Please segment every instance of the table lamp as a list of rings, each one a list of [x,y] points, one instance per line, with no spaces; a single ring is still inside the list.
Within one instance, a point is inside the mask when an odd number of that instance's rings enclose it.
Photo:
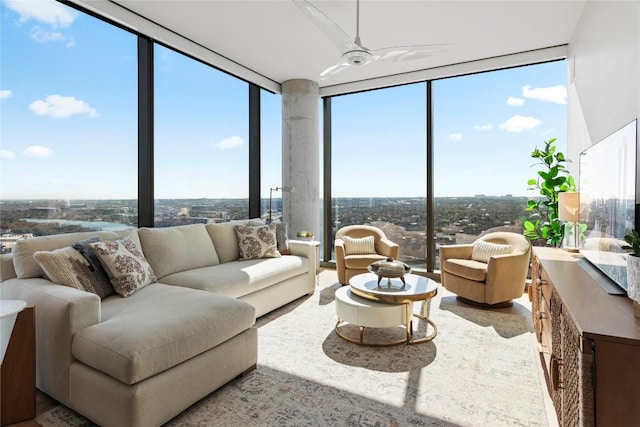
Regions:
[[[561,221],[569,222],[573,224],[573,246],[564,247],[566,251],[573,252],[578,252],[578,225],[580,218],[580,196],[578,192],[560,192],[558,195],[558,219]]]

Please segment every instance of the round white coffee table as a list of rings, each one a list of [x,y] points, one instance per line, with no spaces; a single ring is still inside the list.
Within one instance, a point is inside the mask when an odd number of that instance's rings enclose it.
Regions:
[[[342,338],[348,341],[358,344],[368,346],[388,346],[397,345],[406,342],[405,338],[399,340],[386,343],[366,343],[364,340],[364,332],[366,327],[377,328],[391,328],[403,325],[406,327],[406,316],[404,304],[398,304],[378,302],[363,298],[357,295],[347,286],[337,289],[335,296],[336,312],[338,319],[335,328],[336,333]],[[359,327],[359,339],[357,340],[343,333],[340,329],[347,324],[351,324]]]
[[[405,275],[404,282],[399,279],[392,279],[378,283],[378,275],[367,273],[354,276],[349,280],[351,291],[355,294],[373,302],[395,305],[402,304],[404,308],[404,320],[401,324],[406,325],[406,344],[415,344],[432,340],[437,334],[437,326],[429,317],[429,305],[430,299],[437,295],[437,283],[423,276],[412,274]],[[433,331],[425,337],[417,338],[413,336],[412,320],[414,316],[423,320],[433,327]],[[422,314],[413,313],[413,302],[424,301]]]

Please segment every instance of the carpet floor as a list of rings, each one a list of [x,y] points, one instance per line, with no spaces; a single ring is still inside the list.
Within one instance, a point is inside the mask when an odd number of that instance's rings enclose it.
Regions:
[[[259,353],[257,370],[235,380],[201,400],[169,422],[166,426],[505,426],[548,426],[544,387],[540,374],[527,308],[521,306],[510,312],[478,309],[460,303],[442,287],[430,304],[430,317],[438,326],[438,335],[427,343],[389,347],[365,347],[350,343],[337,336],[333,329],[336,323],[334,293],[339,288],[334,271],[326,270],[320,274],[318,288],[314,295],[300,299],[258,319]],[[94,425],[64,406],[59,406],[35,418],[44,427],[77,427]],[[404,329],[365,329],[365,340],[382,340],[404,335]],[[415,326],[418,333],[430,333],[430,326],[421,320]],[[357,337],[358,329],[347,326],[343,331]],[[422,306],[415,304],[415,312]]]

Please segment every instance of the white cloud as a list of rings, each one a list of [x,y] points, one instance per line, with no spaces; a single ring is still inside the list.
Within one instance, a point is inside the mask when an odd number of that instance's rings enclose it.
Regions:
[[[39,100],[32,102],[29,106],[30,110],[36,114],[40,115],[49,116],[56,118],[66,118],[76,114],[85,114],[91,117],[99,116],[96,110],[84,101],[76,99],[75,97],[58,95],[48,95],[45,100]]]
[[[510,97],[507,100],[507,105],[512,106],[521,106],[524,104],[525,100],[520,98]]]
[[[216,147],[223,150],[226,149],[230,149],[242,146],[245,142],[241,137],[237,136],[231,136],[233,137],[226,138],[216,143],[215,144]]]
[[[541,121],[535,117],[515,115],[513,116],[503,123],[499,125],[499,128],[504,130],[508,132],[521,132],[525,130],[529,130],[533,129],[541,124]]]
[[[493,124],[484,124],[482,125],[478,125],[474,126],[474,130],[481,131],[487,131],[492,129],[493,128]]]
[[[554,86],[545,88],[532,88],[528,85],[522,87],[522,95],[526,98],[536,99],[545,102],[550,102],[560,104],[567,104],[567,90],[565,86],[561,85]]]
[[[8,150],[2,149],[0,149],[0,159],[7,160],[9,160],[15,158],[15,154],[12,152]]]
[[[0,90],[0,100],[3,100],[12,97],[12,95],[13,95],[11,90]]]
[[[36,157],[43,158],[51,156],[54,152],[53,150],[43,146],[39,146],[30,146],[23,150],[22,154],[29,157]]]
[[[448,136],[449,140],[454,141],[461,141],[463,137],[463,134],[461,133],[453,133],[455,134],[451,134]]]
[[[23,23],[32,20],[38,21],[50,25],[55,28],[60,27],[65,28],[71,25],[78,15],[74,10],[54,0],[38,1],[12,0],[5,0],[4,2],[7,7],[20,15],[20,22]]]
[[[38,27],[34,27],[31,31],[31,38],[39,43],[60,42],[66,42],[66,47],[73,47],[75,43],[73,38],[67,36],[57,31],[49,31],[43,30]]]

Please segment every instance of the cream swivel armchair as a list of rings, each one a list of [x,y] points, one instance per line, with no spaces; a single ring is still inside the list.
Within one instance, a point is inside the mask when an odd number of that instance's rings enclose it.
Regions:
[[[371,263],[391,257],[397,260],[399,251],[399,246],[387,239],[385,234],[379,229],[373,226],[361,225],[352,225],[341,228],[336,232],[335,241],[335,248],[336,268],[339,282],[343,285],[349,284],[349,279],[355,275],[368,272],[367,268]]]
[[[440,247],[441,281],[443,286],[448,290],[456,294],[461,301],[493,306],[502,306],[511,304],[511,300],[522,296],[528,271],[531,246],[529,242],[523,235],[509,232],[496,232],[483,235],[472,244],[460,244]]]

